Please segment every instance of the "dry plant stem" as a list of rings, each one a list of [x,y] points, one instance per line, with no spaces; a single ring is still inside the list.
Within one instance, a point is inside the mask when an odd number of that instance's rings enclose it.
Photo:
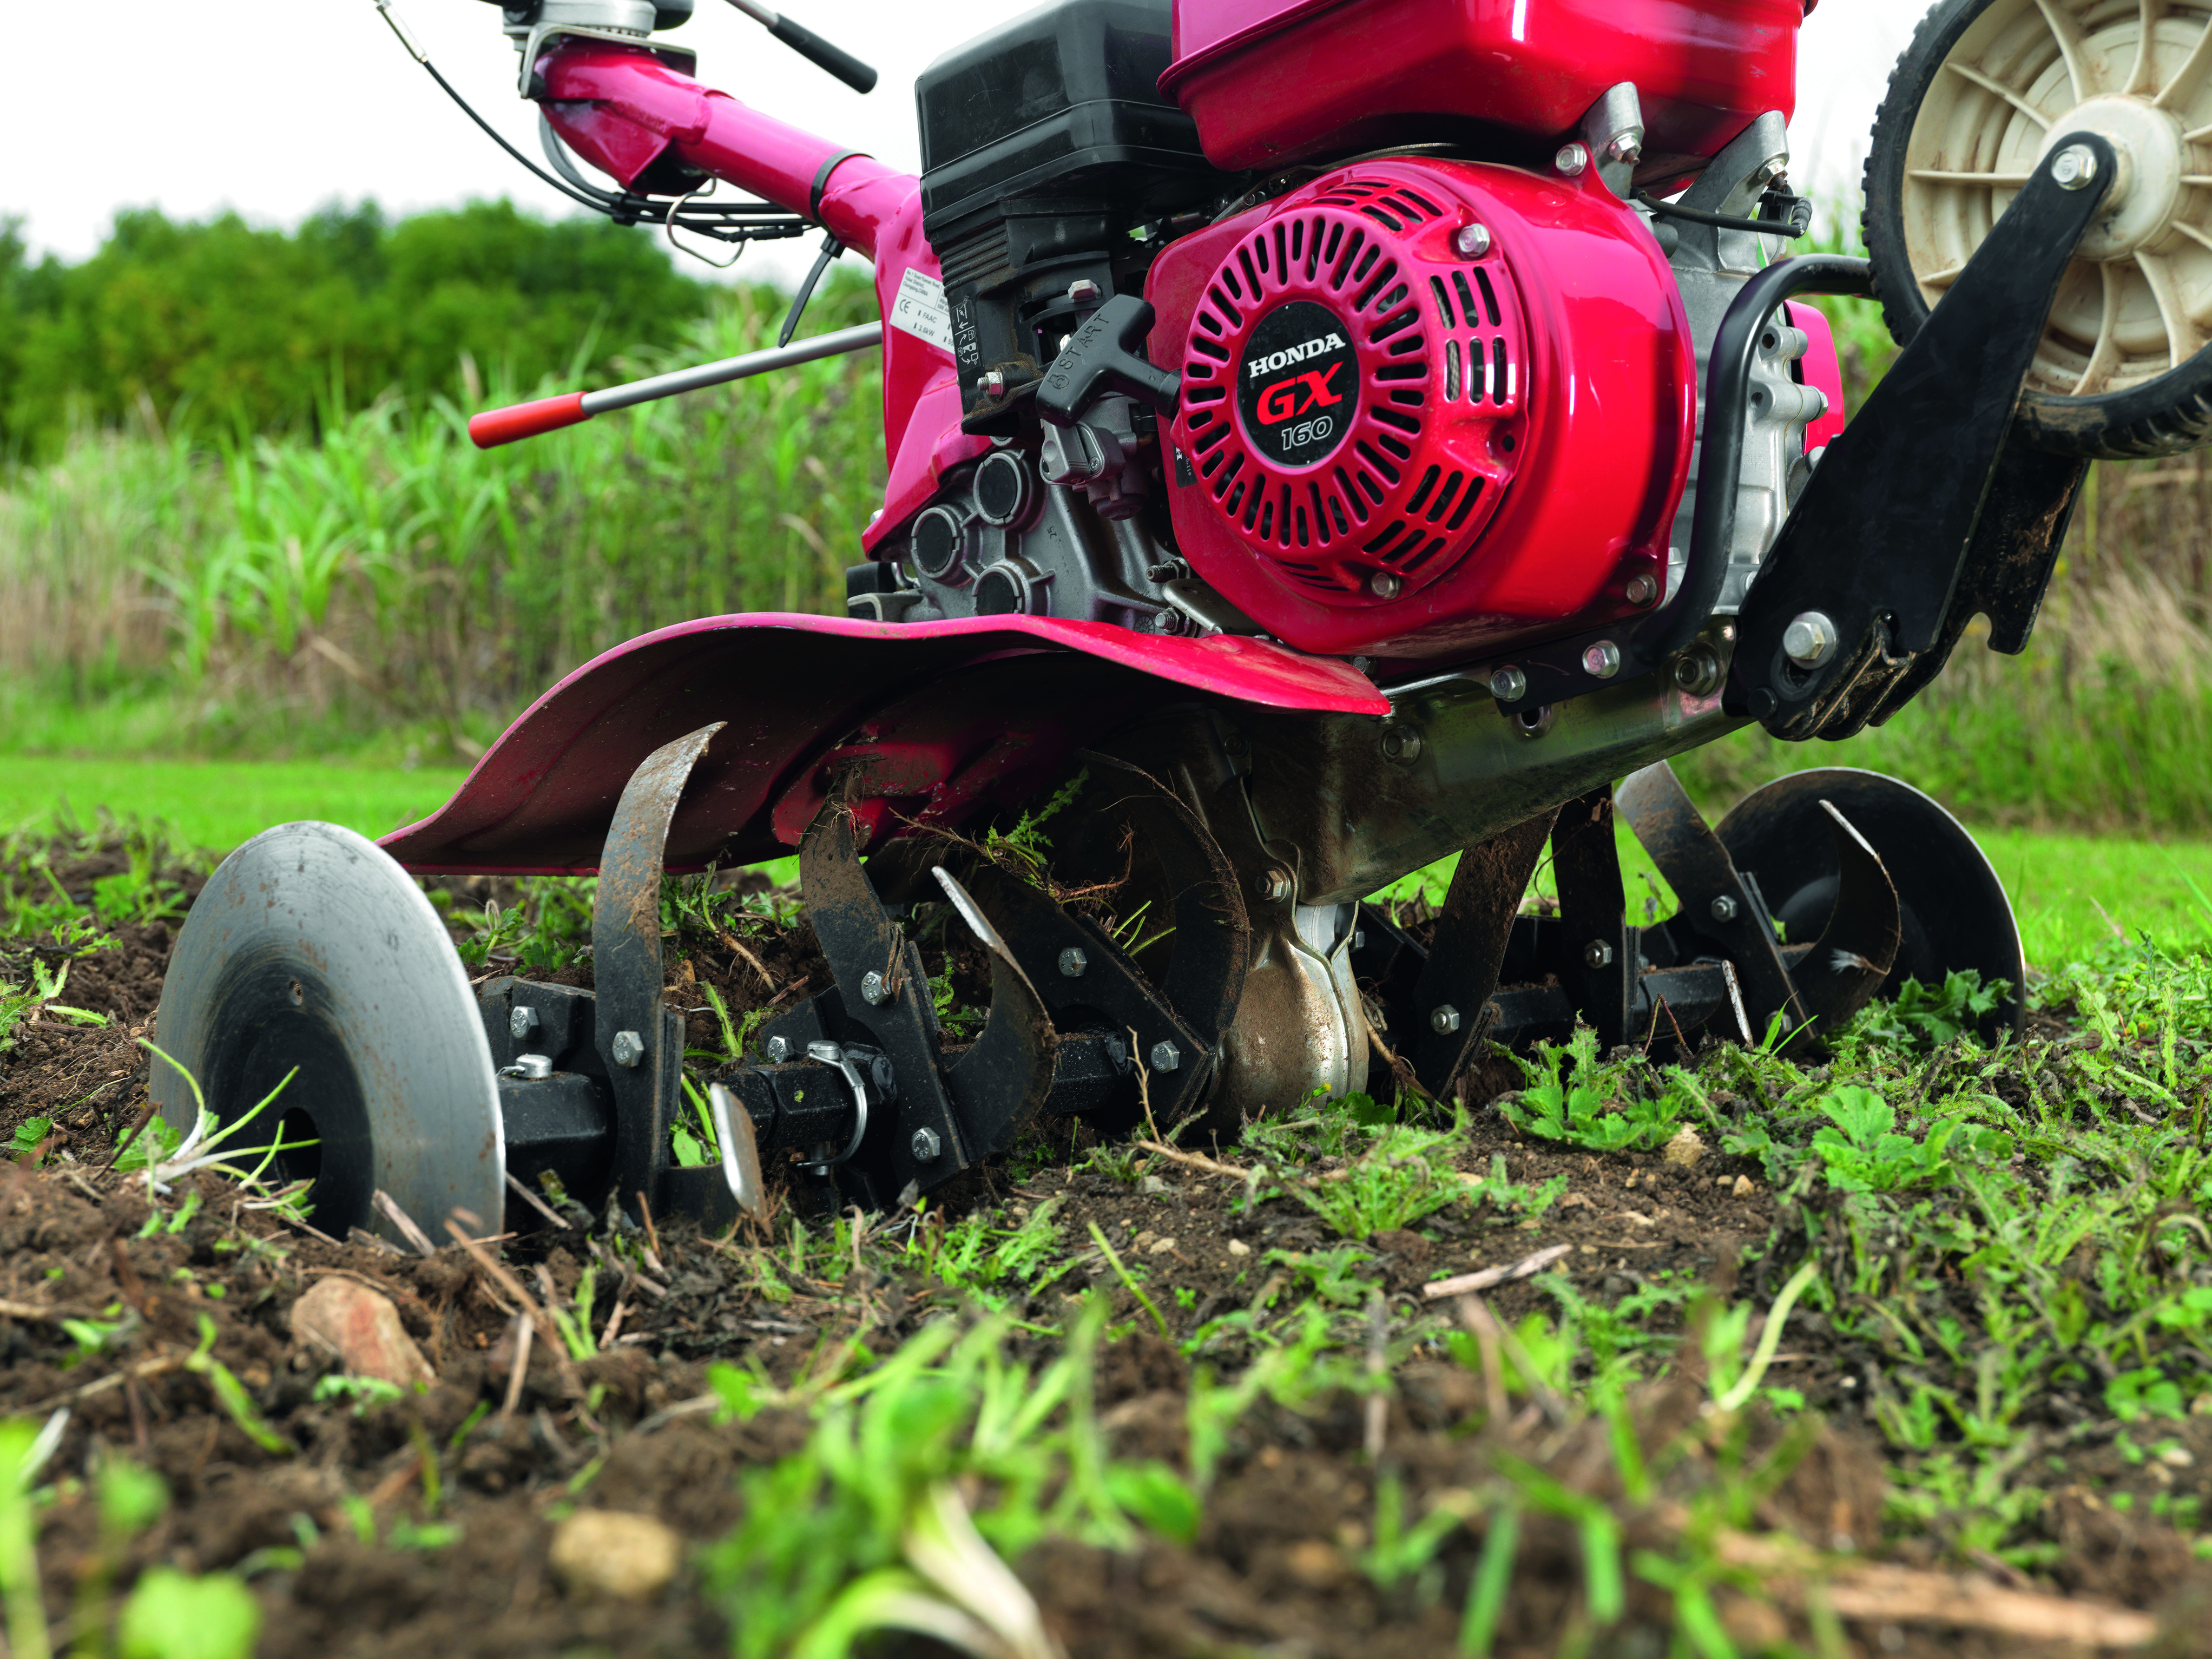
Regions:
[[[1423,1296],[1431,1299],[1466,1295],[1530,1276],[1569,1254],[1573,1247],[1563,1244],[1541,1249],[1509,1266],[1493,1267],[1424,1285]]]
[[[27,1416],[46,1413],[60,1405],[75,1403],[131,1382],[181,1369],[185,1361],[174,1354],[147,1359],[77,1389],[21,1408],[21,1414]]]
[[[1369,1310],[1369,1340],[1365,1366],[1372,1386],[1365,1402],[1364,1448],[1370,1465],[1380,1465],[1385,1448],[1389,1412],[1387,1342],[1389,1322],[1387,1304],[1379,1293],[1370,1297]]]
[[[61,1307],[48,1307],[8,1299],[0,1299],[0,1317],[33,1322],[57,1322],[67,1319],[92,1319],[99,1316],[96,1310]]]
[[[1359,1011],[1369,1043],[1382,1056],[1394,1079],[1402,1089],[1433,1103],[1436,1098],[1420,1082],[1410,1064],[1396,1054],[1380,1036],[1368,1015],[1365,1002],[1362,998]]]
[[[664,1278],[667,1276],[665,1270],[660,1264],[659,1243],[649,1202],[644,1192],[641,1190],[636,1194],[641,1221],[646,1232],[649,1251],[648,1264],[655,1273]]]
[[[1563,1400],[1542,1378],[1533,1359],[1515,1333],[1497,1321],[1479,1297],[1468,1292],[1457,1300],[1462,1317],[1481,1342],[1485,1328],[1521,1374],[1538,1409],[1555,1427],[1564,1425],[1568,1417]],[[1486,1364],[1490,1361],[1486,1349]]]
[[[1200,1154],[1187,1152],[1155,1139],[1140,1139],[1135,1143],[1140,1149],[1182,1165],[1242,1182],[1249,1180],[1253,1172]]]
[[[117,1161],[149,1123],[157,1109],[154,1102],[149,1100],[135,1119],[131,1127],[118,1140],[107,1163],[102,1166],[102,1174],[112,1170]]]
[[[1510,1406],[1503,1373],[1503,1359],[1495,1322],[1474,1295],[1462,1296],[1457,1304],[1458,1316],[1475,1339],[1482,1363],[1486,1425],[1491,1429],[1503,1428],[1508,1419]]]
[[[436,1247],[410,1215],[384,1189],[379,1188],[374,1192],[372,1203],[389,1218],[401,1235],[422,1256],[428,1258],[435,1255]]]
[[[757,973],[764,985],[772,992],[775,988],[774,978],[755,954],[725,930],[720,935],[720,943],[736,957],[742,959]]]
[[[515,1304],[527,1313],[537,1329],[538,1335],[544,1340],[566,1386],[580,1399],[585,1391],[548,1315],[521,1282],[456,1222],[448,1220],[447,1229],[468,1254],[476,1266]]]
[[[518,1407],[525,1383],[532,1341],[533,1324],[530,1318],[517,1313],[513,1333],[515,1343],[514,1355],[501,1413],[501,1417],[512,1417]]]
[[[546,1203],[510,1173],[504,1177],[509,1189],[556,1227],[564,1231],[572,1230],[570,1224]]]

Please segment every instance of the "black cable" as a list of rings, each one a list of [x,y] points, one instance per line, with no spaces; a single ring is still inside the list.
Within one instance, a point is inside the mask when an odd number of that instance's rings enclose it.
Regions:
[[[1790,218],[1780,220],[1751,219],[1708,213],[1656,199],[1645,191],[1638,191],[1632,198],[1655,215],[1717,228],[1796,240],[1807,234],[1810,228],[1811,202],[1808,198],[1769,192],[1792,204]]]
[[[840,256],[844,250],[843,245],[831,234],[825,231],[820,253],[799,288],[781,330],[778,341],[778,349],[789,344],[797,330],[818,281],[831,262]]]

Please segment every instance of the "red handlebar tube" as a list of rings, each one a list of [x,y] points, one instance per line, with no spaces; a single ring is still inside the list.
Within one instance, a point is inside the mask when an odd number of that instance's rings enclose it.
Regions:
[[[584,393],[577,392],[478,413],[470,418],[468,428],[471,441],[482,450],[583,422],[592,417],[584,406]]]

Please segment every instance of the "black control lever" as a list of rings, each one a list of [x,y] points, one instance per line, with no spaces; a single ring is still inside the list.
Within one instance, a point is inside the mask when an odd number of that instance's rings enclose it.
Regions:
[[[735,8],[762,24],[775,37],[860,93],[872,92],[879,77],[876,70],[801,26],[755,0],[729,0]]]
[[[1097,307],[1054,360],[1035,394],[1037,410],[1042,419],[1060,427],[1073,427],[1104,392],[1121,392],[1148,404],[1163,416],[1172,418],[1179,406],[1180,380],[1178,374],[1156,368],[1138,353],[1154,321],[1154,308],[1133,295],[1117,295]]]

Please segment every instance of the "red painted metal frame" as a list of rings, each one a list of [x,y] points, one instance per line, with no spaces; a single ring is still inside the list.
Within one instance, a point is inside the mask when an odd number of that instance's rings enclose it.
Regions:
[[[1517,415],[1485,441],[1512,450],[1493,458],[1504,494],[1478,538],[1443,575],[1385,601],[1346,592],[1327,598],[1292,584],[1277,560],[1301,557],[1296,549],[1264,557],[1224,521],[1204,479],[1169,490],[1179,548],[1194,568],[1273,636],[1302,651],[1403,659],[1459,659],[1534,635],[1550,635],[1636,614],[1625,590],[1636,574],[1663,575],[1667,538],[1686,476],[1694,434],[1696,369],[1687,319],[1672,270],[1643,221],[1589,173],[1574,182],[1491,165],[1422,158],[1347,166],[1267,205],[1171,244],[1154,263],[1148,287],[1158,340],[1186,339],[1218,270],[1258,222],[1294,216],[1347,178],[1402,177],[1443,215],[1385,238],[1431,334],[1425,416],[1437,430],[1445,376],[1429,272],[1470,268],[1450,251],[1455,231],[1478,220],[1492,230],[1496,251],[1480,264],[1493,284],[1510,284],[1528,348]],[[1304,293],[1304,264],[1293,260],[1289,272],[1261,273],[1250,316]],[[1349,456],[1347,444],[1322,469],[1275,471],[1303,489],[1306,477]],[[1175,433],[1188,447],[1196,403],[1188,398]],[[1355,526],[1352,539],[1374,534],[1384,515],[1378,501],[1374,524]]]
[[[933,278],[940,276],[936,256],[923,235],[918,179],[793,128],[675,71],[643,50],[570,40],[549,52],[538,64],[549,100],[541,105],[557,133],[587,161],[628,184],[664,150],[779,205],[817,218],[844,245],[872,261],[881,313],[889,318],[907,270]],[[934,494],[939,474],[983,453],[988,441],[962,434],[956,368],[949,353],[904,329],[886,327],[884,349],[884,410],[890,471],[884,513],[860,538],[866,549],[902,524]]]
[[[1799,381],[1822,392],[1828,407],[1820,417],[1808,423],[1803,441],[1807,453],[1828,444],[1843,431],[1846,421],[1839,357],[1828,319],[1816,306],[1795,301],[1784,306],[1790,324],[1807,333],[1811,343],[1798,365]]]
[[[1602,91],[1623,80],[1637,83],[1647,129],[1644,179],[1692,172],[1765,110],[1794,111],[1797,36],[1806,7],[1801,0],[1181,0],[1176,8],[1176,57],[1159,83],[1194,119],[1208,158],[1224,169],[1265,167],[1332,150],[1338,155],[1437,134],[1454,120],[1548,137],[1566,135]]]
[[[862,819],[872,830],[955,824],[978,810],[1016,804],[1049,781],[1073,750],[1153,706],[1202,694],[1281,709],[1382,715],[1390,705],[1369,681],[1340,661],[1305,657],[1263,641],[1224,635],[1200,640],[1146,635],[1102,623],[1011,617],[901,625],[793,614],[759,613],[691,621],[627,641],[569,675],[525,713],[482,758],[456,795],[433,816],[386,837],[381,844],[410,870],[442,872],[584,873],[594,870],[620,793],[635,767],[663,744],[717,719],[729,723],[697,767],[667,842],[670,869],[756,861],[789,852],[819,804],[831,763],[863,767]]]

